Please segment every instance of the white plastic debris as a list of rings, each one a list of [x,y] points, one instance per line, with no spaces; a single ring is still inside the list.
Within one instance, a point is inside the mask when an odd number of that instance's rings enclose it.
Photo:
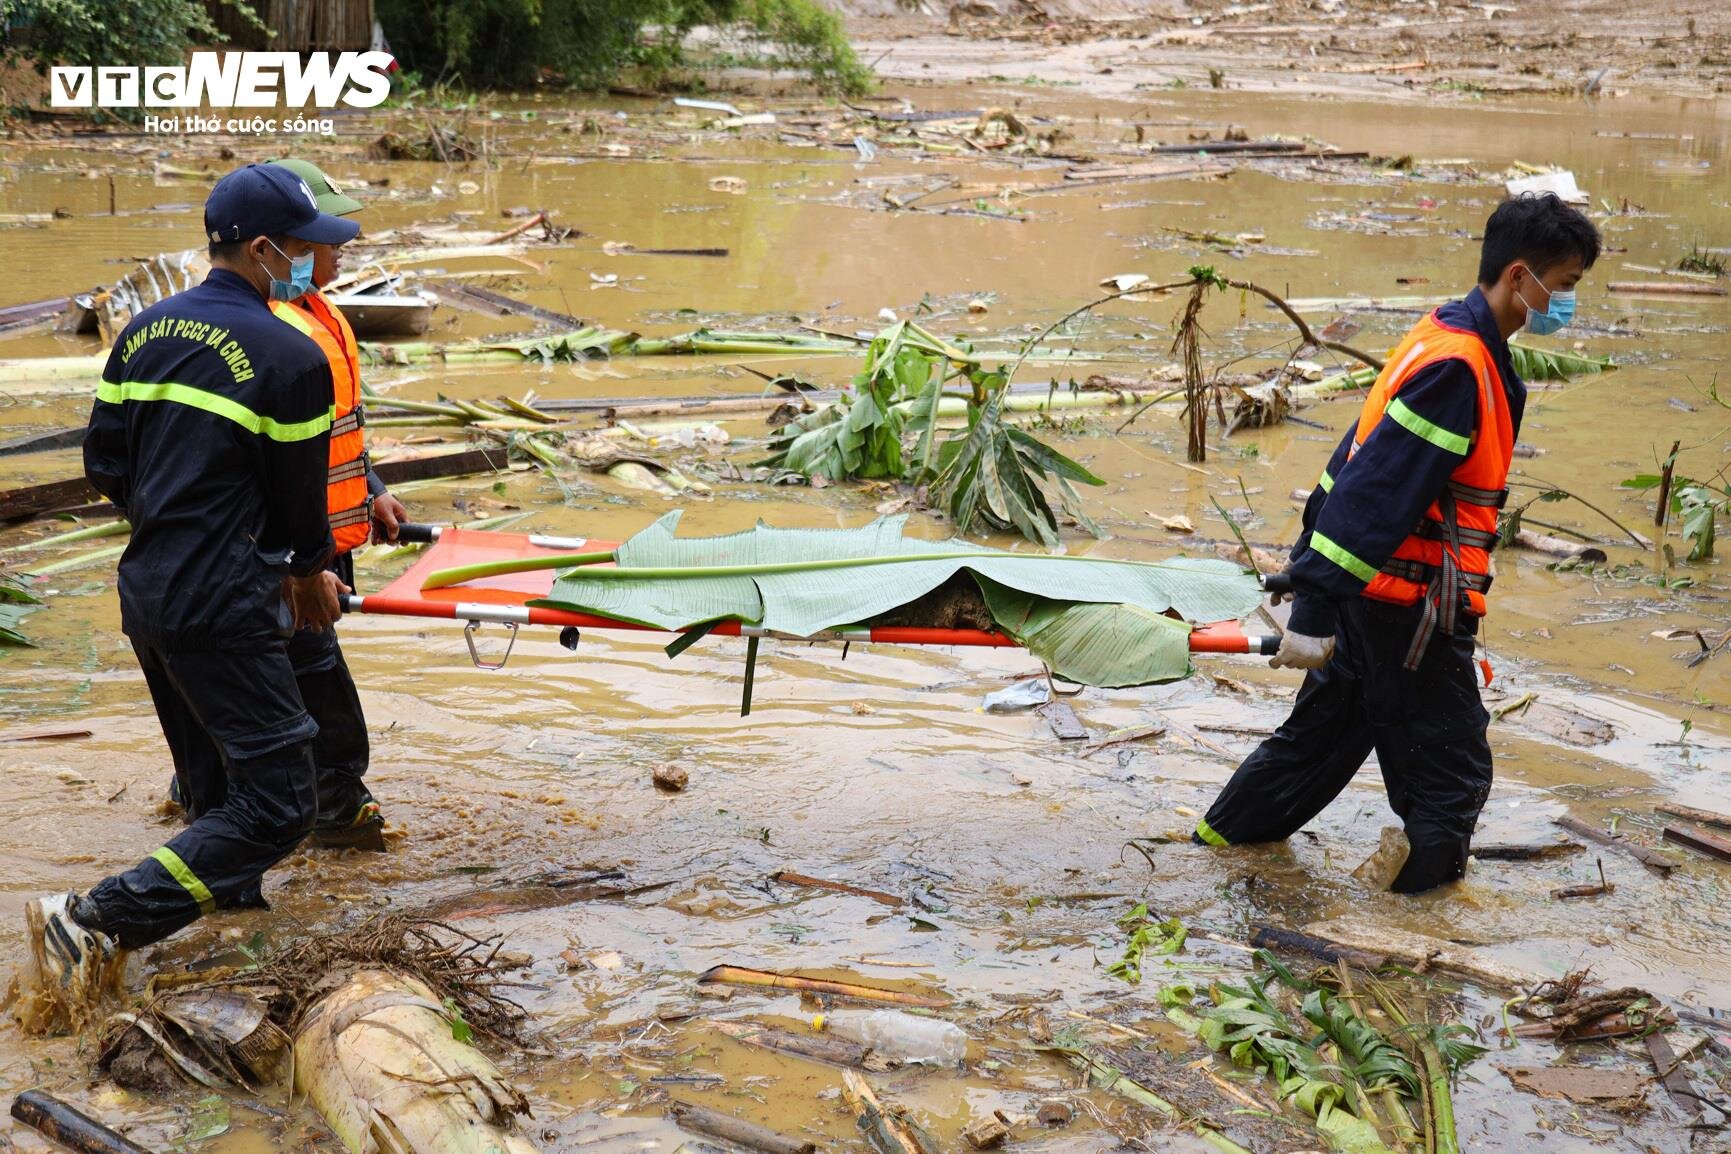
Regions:
[[[1508,196],[1515,197],[1551,193],[1567,204],[1584,205],[1589,203],[1589,195],[1578,187],[1575,175],[1570,171],[1565,170],[1508,180],[1505,185]]]

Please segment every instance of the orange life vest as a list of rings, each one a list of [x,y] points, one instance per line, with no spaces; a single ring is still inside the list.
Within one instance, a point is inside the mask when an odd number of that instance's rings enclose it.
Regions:
[[[1490,553],[1497,543],[1499,511],[1505,502],[1514,441],[1512,416],[1500,374],[1490,350],[1478,334],[1443,324],[1434,312],[1415,325],[1387,361],[1364,402],[1348,461],[1383,419],[1391,419],[1428,441],[1466,456],[1452,472],[1443,493],[1362,591],[1365,597],[1406,606],[1425,601],[1426,610],[1405,663],[1415,669],[1432,635],[1439,629],[1452,635],[1463,598],[1468,612],[1481,618],[1486,612],[1485,594],[1492,581]],[[1444,359],[1458,359],[1470,367],[1478,383],[1476,424],[1470,439],[1439,427],[1407,408],[1398,398],[1400,388],[1420,370]]]
[[[270,307],[278,317],[318,343],[331,367],[334,389],[327,483],[327,511],[337,553],[347,552],[366,542],[370,534],[371,502],[367,481],[369,463],[364,444],[357,341],[346,318],[315,290],[292,302],[272,301]]]

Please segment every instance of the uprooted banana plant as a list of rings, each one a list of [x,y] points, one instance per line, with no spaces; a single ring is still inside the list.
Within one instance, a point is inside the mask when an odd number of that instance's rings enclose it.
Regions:
[[[812,414],[800,416],[776,432],[770,444],[775,453],[763,463],[831,481],[887,478],[926,488],[929,501],[949,514],[963,535],[983,526],[1016,533],[1050,548],[1058,543],[1058,519],[1054,503],[1092,533],[1098,530],[1082,510],[1073,483],[1104,484],[1086,468],[1006,421],[1004,401],[1010,379],[1006,369],[988,370],[972,349],[941,339],[913,322],[899,321],[882,330],[871,343],[850,394]],[[967,426],[946,436],[938,427],[940,407],[945,398],[963,399],[967,408]]]
[[[29,591],[23,579],[8,572],[0,564],[0,646],[28,646],[33,643],[17,628],[24,616],[41,607],[41,599]]]

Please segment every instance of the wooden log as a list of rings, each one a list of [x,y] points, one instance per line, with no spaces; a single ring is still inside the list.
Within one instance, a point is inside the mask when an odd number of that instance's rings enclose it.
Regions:
[[[899,907],[904,904],[904,898],[885,892],[868,889],[841,882],[805,875],[794,871],[782,870],[772,875],[772,880],[786,884],[816,888],[868,898],[885,905]]]
[[[1390,960],[1384,955],[1344,945],[1301,932],[1261,923],[1252,923],[1250,945],[1255,948],[1265,948],[1303,954],[1331,963],[1342,962],[1372,972],[1381,969]]]
[[[1731,830],[1731,815],[1727,815],[1674,803],[1654,804],[1654,812],[1705,825]]]
[[[697,977],[695,982],[700,985],[718,983],[773,988],[871,1002],[936,1009],[949,1007],[951,1000],[906,991],[867,986],[857,983],[814,978],[729,965],[716,965]]]
[[[1578,560],[1601,564],[1608,560],[1608,556],[1602,548],[1586,543],[1571,542],[1557,537],[1541,534],[1525,529],[1520,529],[1512,542],[1515,547],[1562,559]]]
[[[1722,861],[1731,862],[1731,840],[1716,835],[1702,829],[1667,825],[1663,830],[1663,838]]]
[[[699,1023],[742,1043],[845,1068],[865,1068],[874,1063],[868,1061],[869,1049],[858,1042],[828,1034],[797,1033],[738,1020],[706,1019]],[[878,1061],[877,1066],[881,1068],[886,1064]]]
[[[1611,282],[1606,287],[1609,292],[1675,295],[1712,296],[1717,297],[1727,295],[1728,290],[1724,287],[1716,284],[1706,284],[1687,282]]]
[[[15,1098],[10,1109],[11,1117],[36,1130],[51,1140],[79,1154],[151,1154],[148,1150],[128,1140],[62,1101],[38,1090],[26,1090]]]
[[[1646,865],[1664,874],[1668,874],[1680,864],[1674,859],[1658,851],[1631,842],[1619,836],[1615,836],[1579,819],[1565,815],[1554,819],[1554,824],[1597,844],[1617,849],[1636,858]]]
[[[1536,844],[1494,843],[1472,846],[1471,855],[1482,861],[1494,860],[1517,861],[1537,860],[1570,855],[1583,851],[1585,847],[1579,843],[1567,840]]]
[[[917,1131],[908,1125],[901,1111],[893,1107],[885,1107],[862,1076],[848,1069],[843,1076],[843,1094],[855,1114],[860,1130],[873,1140],[873,1147],[894,1154],[930,1154]]]
[[[814,1142],[782,1134],[765,1126],[698,1105],[675,1101],[667,1110],[668,1115],[682,1128],[715,1137],[769,1154],[813,1154],[816,1148]]]

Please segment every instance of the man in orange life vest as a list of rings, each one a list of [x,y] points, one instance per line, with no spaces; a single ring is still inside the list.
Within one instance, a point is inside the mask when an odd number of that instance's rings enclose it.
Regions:
[[[1395,350],[1309,498],[1289,570],[1294,598],[1291,617],[1273,666],[1308,670],[1289,719],[1239,767],[1197,827],[1193,840],[1216,846],[1284,840],[1310,821],[1347,786],[1371,751],[1376,752],[1392,809],[1403,821],[1410,851],[1390,889],[1419,893],[1463,876],[1474,828],[1492,783],[1492,761],[1473,663],[1474,640],[1491,580],[1489,559],[1527,391],[1512,367],[1507,341],[1518,330],[1553,333],[1573,317],[1575,286],[1600,253],[1600,236],[1585,216],[1551,195],[1506,200],[1485,227],[1477,289],[1422,319]]]
[[[351,590],[354,584],[353,550],[373,538],[394,541],[407,512],[372,470],[364,448],[358,346],[349,322],[319,291],[340,273],[340,245],[310,243],[297,274],[305,275],[310,262],[310,279],[302,296],[269,302],[277,318],[316,343],[331,365],[334,397],[326,494],[328,515],[335,551],[330,570]],[[359,694],[333,629],[299,629],[288,644],[288,653],[306,709],[319,726],[312,750],[318,771],[319,814],[311,837],[317,844],[383,850],[381,810],[363,781],[371,755]],[[337,191],[320,168],[301,160],[279,160],[271,163],[305,182],[322,214],[350,217],[364,206]],[[193,819],[221,802],[221,775],[203,776],[209,788],[185,797],[178,788],[171,790]]]

